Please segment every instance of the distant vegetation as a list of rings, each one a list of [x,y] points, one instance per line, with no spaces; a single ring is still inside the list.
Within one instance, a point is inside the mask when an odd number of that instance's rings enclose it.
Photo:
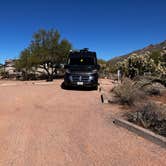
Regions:
[[[98,59],[98,64],[100,64],[100,76],[103,77],[109,74],[110,70],[109,72],[109,67],[107,61],[106,61],[102,59]]]

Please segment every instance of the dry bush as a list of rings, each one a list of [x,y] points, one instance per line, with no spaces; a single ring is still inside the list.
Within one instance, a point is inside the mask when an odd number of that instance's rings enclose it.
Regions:
[[[161,93],[160,89],[151,85],[149,86],[147,86],[143,88],[144,91],[147,95],[152,96],[160,96],[161,94]]]
[[[142,101],[144,100],[141,99],[146,99],[146,95],[159,95],[161,94],[160,90],[164,87],[160,85],[162,84],[155,84],[150,81],[142,79],[141,80],[133,81],[129,79],[125,78],[122,83],[118,85],[112,90],[115,96],[118,100],[120,103],[130,105],[128,106],[133,106],[134,111],[127,114],[127,117],[129,121],[155,132],[161,135],[166,136],[166,108],[163,106],[156,105],[156,104],[147,100]]]
[[[139,85],[138,82],[134,82],[131,80],[127,78],[125,78],[122,82],[122,84],[120,84],[114,88],[113,88],[112,92],[113,92],[116,98],[121,104],[134,105],[134,103],[140,100],[145,98],[145,94],[144,93],[141,89],[142,84]]]
[[[164,80],[166,83],[166,78],[160,78],[152,76],[138,76],[134,78],[135,83],[136,82],[139,82],[143,84],[143,87],[142,87],[146,94],[149,95],[162,95],[164,91],[165,93],[166,89],[166,86],[164,86]]]
[[[155,104],[156,103],[149,102],[148,103],[140,105],[139,104],[136,108],[136,111],[128,113],[127,116],[127,117],[129,121],[134,123],[143,127],[151,130],[161,135],[166,136],[166,108]]]

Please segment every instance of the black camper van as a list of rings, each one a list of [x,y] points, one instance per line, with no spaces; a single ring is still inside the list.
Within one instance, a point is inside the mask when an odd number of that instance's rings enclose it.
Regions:
[[[74,87],[72,86],[79,87],[90,87],[94,89],[97,89],[98,85],[98,71],[100,68],[100,67],[97,63],[97,59],[96,52],[91,52],[86,48],[77,52],[76,51],[74,52],[71,51],[68,58],[67,63],[67,65],[65,65],[66,72],[65,73],[64,82],[64,86],[67,87]]]

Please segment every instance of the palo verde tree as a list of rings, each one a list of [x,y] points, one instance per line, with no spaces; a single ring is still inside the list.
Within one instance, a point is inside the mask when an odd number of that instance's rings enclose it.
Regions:
[[[60,35],[58,31],[53,29],[47,31],[43,29],[41,29],[33,35],[33,38],[28,48],[23,51],[20,56],[17,66],[20,66],[20,68],[24,68],[27,70],[26,71],[33,67],[39,67],[45,70],[48,76],[48,80],[52,80],[54,75],[57,73],[57,68],[61,65],[59,64],[64,63],[71,48],[72,47],[69,41],[65,39],[62,39],[61,41]]]
[[[15,61],[15,66],[17,70],[17,71],[21,71],[25,80],[29,79],[28,78],[28,73],[31,71],[32,67],[32,62],[33,64],[32,60],[31,53],[29,48],[27,48],[23,50],[20,54],[20,55],[19,59]]]

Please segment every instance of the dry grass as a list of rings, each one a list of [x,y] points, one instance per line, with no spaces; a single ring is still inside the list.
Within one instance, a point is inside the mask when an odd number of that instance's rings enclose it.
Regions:
[[[120,102],[122,104],[133,105],[140,100],[144,99],[145,98],[145,94],[141,89],[140,87],[143,85],[139,85],[136,83],[127,78],[125,78],[122,83],[122,84],[119,85],[114,88],[113,88],[112,92],[113,92],[115,96],[119,103]]]

